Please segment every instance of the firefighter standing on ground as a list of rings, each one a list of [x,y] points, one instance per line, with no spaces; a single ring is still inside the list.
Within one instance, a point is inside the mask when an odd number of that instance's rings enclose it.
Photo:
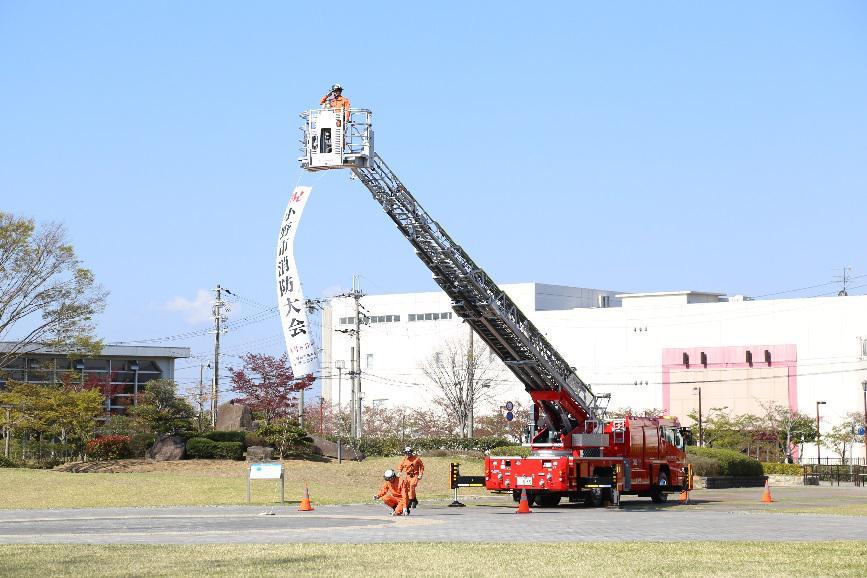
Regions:
[[[346,123],[350,121],[350,100],[342,96],[342,86],[339,84],[334,84],[330,92],[329,92],[320,100],[320,104],[324,107],[330,108],[335,111],[339,110],[343,110]]]
[[[409,515],[409,509],[407,506],[407,486],[405,480],[399,478],[394,470],[389,469],[384,472],[384,482],[379,492],[373,496],[374,500],[382,499],[382,502],[392,508],[392,516],[403,515]]]
[[[402,460],[399,466],[399,472],[404,473],[406,477],[405,479],[407,486],[408,496],[408,507],[413,508],[417,507],[418,501],[416,498],[416,488],[424,473],[424,465],[422,461],[418,456],[414,455],[412,447],[408,446],[403,449],[406,457]]]

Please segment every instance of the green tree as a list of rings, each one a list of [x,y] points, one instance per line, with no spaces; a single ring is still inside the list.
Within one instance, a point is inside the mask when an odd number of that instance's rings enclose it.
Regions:
[[[191,427],[191,421],[195,416],[195,410],[187,401],[177,396],[175,383],[168,379],[158,379],[148,382],[145,386],[145,390],[137,405],[129,409],[129,414],[146,429],[156,434],[175,433]]]
[[[96,419],[103,413],[103,399],[99,391],[93,390],[78,391],[66,389],[60,384],[46,385],[10,381],[0,395],[0,403],[11,405],[10,416],[13,436],[51,442],[55,438],[74,452],[81,452],[87,440],[93,436],[96,425]]]
[[[806,442],[811,442],[815,440],[817,434],[815,426],[815,422],[811,416],[795,411],[781,404],[770,403],[761,405],[765,412],[763,419],[765,429],[773,435],[779,451],[788,463],[793,462],[792,455],[794,447],[802,440]]]
[[[860,413],[850,413],[845,421],[839,423],[832,428],[831,432],[822,435],[821,441],[840,455],[843,464],[846,464],[848,459],[851,458],[854,449],[853,445],[861,438],[856,433],[856,429],[861,422],[858,421],[861,415]]]
[[[286,418],[278,418],[270,423],[262,425],[257,431],[257,434],[265,440],[268,444],[276,449],[281,459],[285,456],[305,454],[313,440],[308,435],[306,431],[300,427],[297,423]]]
[[[65,228],[61,225],[52,223],[37,227],[33,220],[19,218],[7,213],[0,212],[0,341],[11,341],[15,343],[8,351],[0,352],[0,367],[5,366],[31,345],[45,345],[79,354],[98,353],[102,344],[93,337],[93,317],[104,309],[107,293],[97,284],[91,271],[81,267],[73,248],[67,241]],[[14,339],[9,336],[14,330],[17,334]]]

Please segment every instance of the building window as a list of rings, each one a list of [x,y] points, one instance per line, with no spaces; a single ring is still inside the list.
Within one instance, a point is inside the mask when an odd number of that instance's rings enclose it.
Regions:
[[[451,312],[436,312],[434,313],[427,313],[409,314],[408,321],[412,322],[417,321],[422,321],[445,320],[452,319],[453,313]]]

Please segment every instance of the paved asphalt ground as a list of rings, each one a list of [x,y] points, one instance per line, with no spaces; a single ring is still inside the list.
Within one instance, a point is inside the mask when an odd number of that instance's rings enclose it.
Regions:
[[[310,542],[326,543],[425,542],[455,541],[470,542],[626,541],[635,540],[685,541],[698,540],[759,540],[782,541],[828,540],[863,540],[867,535],[866,517],[796,513],[791,510],[820,506],[844,506],[848,504],[867,504],[867,488],[776,488],[773,505],[760,503],[761,489],[701,490],[691,493],[691,505],[678,505],[676,500],[660,507],[645,499],[625,497],[621,509],[591,508],[575,505],[553,508],[534,508],[532,514],[516,516],[511,498],[493,497],[468,502],[468,508],[449,508],[446,502],[424,502],[410,517],[391,517],[383,505],[375,504],[318,507],[312,512],[297,512],[297,505],[195,507],[81,509],[75,510],[0,510],[0,543],[157,544],[264,543]]]

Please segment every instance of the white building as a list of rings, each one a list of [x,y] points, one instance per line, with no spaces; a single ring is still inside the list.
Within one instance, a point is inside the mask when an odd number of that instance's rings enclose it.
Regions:
[[[819,410],[823,433],[846,418],[848,412],[863,411],[863,383],[867,378],[867,296],[758,300],[715,293],[688,291],[634,294],[533,283],[501,286],[596,393],[611,392],[610,408],[659,409],[688,423],[687,413],[697,410],[700,387],[704,412],[713,407],[727,407],[733,414],[762,413],[762,404],[777,403],[813,416]],[[361,363],[363,404],[411,405],[428,403],[433,393],[419,366],[448,340],[467,336],[469,329],[451,310],[449,298],[442,292],[364,296],[361,302],[371,322],[361,330]],[[354,328],[355,304],[352,299],[334,298],[323,316],[323,397],[338,402],[338,373],[342,373],[342,403],[348,403],[350,361],[355,338],[339,331]],[[529,404],[529,396],[504,365],[496,406],[510,400]],[[815,447],[804,447],[805,456],[815,455]],[[856,446],[854,455],[863,457],[864,451]],[[338,360],[343,361],[345,370],[337,371]]]

